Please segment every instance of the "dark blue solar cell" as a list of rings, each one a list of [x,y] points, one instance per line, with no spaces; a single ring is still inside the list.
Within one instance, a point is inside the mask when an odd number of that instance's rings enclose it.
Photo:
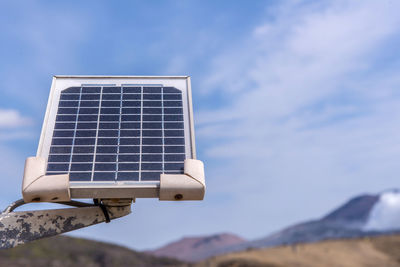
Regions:
[[[140,121],[141,117],[140,115],[121,115],[121,121]]]
[[[141,169],[144,170],[162,170],[162,163],[141,163]]]
[[[86,121],[97,122],[98,118],[98,115],[79,115],[78,117],[78,121]]]
[[[61,171],[59,172],[63,171],[67,172],[69,168],[69,164],[58,164],[54,163],[54,164],[49,163],[48,166],[47,171]]]
[[[142,115],[143,121],[162,121],[162,115],[143,115],[143,117]]]
[[[99,107],[100,101],[81,101],[80,105],[81,109],[83,107]]]
[[[61,146],[59,147],[51,147],[50,150],[50,154],[70,154],[71,152],[71,148],[73,147],[69,146]]]
[[[115,179],[115,172],[94,172],[93,179],[95,181],[114,181]]]
[[[122,104],[123,107],[139,107],[141,106],[141,102],[139,101],[123,101]]]
[[[184,163],[164,163],[164,169],[167,170],[176,171],[174,170],[179,171],[183,171],[184,169]]]
[[[142,130],[142,136],[147,137],[162,137],[162,131],[160,130]]]
[[[76,133],[76,137],[95,137],[96,135],[96,130],[77,130]]]
[[[116,161],[117,156],[116,155],[108,154],[96,154],[96,156],[95,161],[98,162],[116,162]]]
[[[112,93],[122,94],[121,93],[121,87],[103,87],[103,94]]]
[[[160,94],[161,92],[161,87],[144,87],[143,90],[143,94],[150,93],[156,93]]]
[[[99,123],[99,129],[119,129],[119,123]]]
[[[82,94],[94,93],[98,93],[97,94],[101,92],[101,88],[99,87],[82,87]]]
[[[160,179],[161,172],[142,172],[141,175],[141,179],[143,180],[150,181],[154,181],[152,180],[156,181]]]
[[[182,98],[181,94],[164,94],[163,97],[164,100],[181,100]]]
[[[143,163],[144,162],[162,162],[163,158],[162,154],[145,154],[147,155],[142,155],[141,159]]]
[[[163,92],[164,94],[173,93],[179,93],[180,95],[181,91],[178,89],[173,87],[163,87]]]
[[[119,152],[120,154],[135,153],[140,153],[140,146],[119,146]]]
[[[182,101],[163,101],[163,106],[166,107],[181,107],[182,105]]]
[[[97,122],[93,122],[89,123],[85,122],[78,122],[76,126],[78,130],[79,129],[97,129]]]
[[[137,163],[119,163],[118,166],[118,171],[138,171],[139,169],[139,164]]]
[[[161,146],[143,146],[142,149],[142,153],[162,153],[163,151],[163,147]]]
[[[101,108],[101,114],[120,114],[120,108]]]
[[[93,164],[91,163],[72,163],[71,166],[71,171],[92,171]]]
[[[58,107],[58,114],[77,114],[78,110],[78,108],[64,108],[60,107],[59,109]]]
[[[97,144],[100,145],[118,145],[118,138],[98,138]]]
[[[94,147],[92,146],[74,146],[73,151],[73,153],[77,154],[81,153],[86,154],[95,152],[94,151]]]
[[[87,163],[93,162],[93,155],[73,155],[72,158],[72,162],[80,162],[84,163],[89,162]]]
[[[162,95],[160,94],[143,94],[143,100],[160,100],[162,99]]]
[[[75,129],[75,123],[55,123],[55,129]]]
[[[122,108],[122,114],[139,114],[141,113],[141,109],[139,108]]]
[[[82,101],[89,100],[100,100],[100,94],[83,94],[81,95],[81,99]]]
[[[184,130],[164,130],[164,136],[167,137],[183,137],[184,135]]]
[[[141,100],[141,94],[123,94],[123,95],[122,99],[125,100]]]
[[[64,145],[62,146],[68,145],[72,145],[73,141],[73,139],[71,138],[54,138],[52,141],[52,145]]]
[[[104,107],[120,107],[120,103],[122,102],[119,101],[102,101],[101,106]]]
[[[80,94],[61,94],[60,99],[61,100],[79,100],[80,98]]]
[[[166,145],[184,145],[184,138],[165,138],[164,143]]]
[[[165,146],[164,150],[166,154],[167,153],[185,153],[185,147],[183,146]]]
[[[160,107],[162,106],[162,102],[160,101],[143,101],[143,107]]]
[[[99,112],[99,108],[80,108],[79,110],[79,114],[98,114]]]
[[[120,145],[139,145],[140,143],[140,138],[120,138]]]
[[[164,121],[183,121],[183,115],[164,115]]]
[[[78,116],[75,115],[57,115],[56,117],[56,121],[61,122],[67,121],[70,122],[74,122],[76,121],[76,117]]]
[[[69,174],[70,180],[71,181],[90,181],[91,179],[91,172],[84,172],[80,173],[71,173]]]
[[[140,135],[140,130],[121,130],[120,132],[120,136],[123,137],[139,137]]]
[[[142,144],[145,145],[161,145],[163,142],[162,138],[142,138]]]
[[[165,154],[164,157],[164,161],[171,162],[184,161],[186,157],[185,158],[185,154]]]
[[[142,124],[139,123],[131,122],[129,123],[121,123],[121,129],[140,129],[140,125]]]
[[[182,122],[177,122],[179,123],[173,122],[164,122],[164,128],[167,129],[184,129],[184,123]]]
[[[127,154],[123,154],[118,156],[118,162],[138,162],[139,160],[139,155],[131,155]]]
[[[117,153],[118,151],[118,147],[116,146],[97,146],[96,151],[96,153]]]
[[[118,137],[119,131],[117,130],[99,130],[98,132],[98,136],[101,137]]]
[[[137,172],[118,172],[117,175],[117,180],[122,181],[137,181],[139,178],[139,173]]]
[[[75,138],[75,145],[94,145],[95,143],[95,138]]]
[[[74,135],[74,131],[73,131],[57,130],[53,132],[53,137],[73,137]]]
[[[78,107],[79,105],[79,101],[60,101],[59,103],[59,107]]]
[[[162,123],[160,122],[143,122],[143,129],[161,129],[162,127]]]
[[[183,109],[181,108],[164,108],[164,114],[183,114]]]
[[[143,114],[162,114],[162,108],[143,108]]]
[[[69,162],[70,158],[70,155],[49,155],[48,162]]]
[[[120,119],[120,115],[100,115],[100,121],[119,121]]]
[[[140,95],[141,91],[141,87],[123,87],[123,91],[124,95],[126,93],[139,93]]]
[[[119,94],[103,94],[102,96],[102,100],[116,100],[120,101],[121,97],[121,95]]]
[[[81,87],[70,87],[64,90],[62,90],[62,94],[78,93],[80,93],[80,91]]]
[[[117,164],[113,163],[96,163],[95,166],[95,171],[116,171],[116,168]]]

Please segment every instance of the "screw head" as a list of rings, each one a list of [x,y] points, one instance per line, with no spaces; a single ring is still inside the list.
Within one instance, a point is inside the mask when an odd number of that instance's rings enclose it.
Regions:
[[[183,195],[181,194],[176,194],[174,198],[176,199],[174,200],[182,200],[183,199]]]

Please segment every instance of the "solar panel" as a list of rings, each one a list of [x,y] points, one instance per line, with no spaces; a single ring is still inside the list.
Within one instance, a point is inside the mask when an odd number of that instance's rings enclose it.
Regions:
[[[53,82],[37,156],[47,158],[46,175],[68,174],[72,197],[95,197],[99,194],[113,196],[127,196],[133,194],[137,197],[155,197],[160,184],[160,174],[184,174],[184,160],[195,158],[193,126],[190,85],[190,77],[82,77],[56,76]]]

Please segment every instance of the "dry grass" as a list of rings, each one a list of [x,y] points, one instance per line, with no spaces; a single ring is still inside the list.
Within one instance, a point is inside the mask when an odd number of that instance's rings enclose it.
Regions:
[[[214,257],[196,265],[196,267],[241,267],[254,266],[277,267],[301,267],[305,266],[310,267],[325,267],[323,266],[336,267],[400,267],[400,235],[392,235],[358,239],[325,241],[309,244],[303,244],[263,249],[258,249],[250,250]]]

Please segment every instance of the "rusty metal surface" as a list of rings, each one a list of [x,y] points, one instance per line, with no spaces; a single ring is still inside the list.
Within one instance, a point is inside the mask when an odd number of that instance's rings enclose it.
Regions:
[[[0,214],[0,249],[10,248],[22,244],[39,239],[56,235],[96,224],[104,222],[105,218],[103,211],[97,206],[89,207],[61,209],[14,212],[5,212]],[[108,212],[111,220],[130,214],[132,206],[111,207],[107,207]]]

